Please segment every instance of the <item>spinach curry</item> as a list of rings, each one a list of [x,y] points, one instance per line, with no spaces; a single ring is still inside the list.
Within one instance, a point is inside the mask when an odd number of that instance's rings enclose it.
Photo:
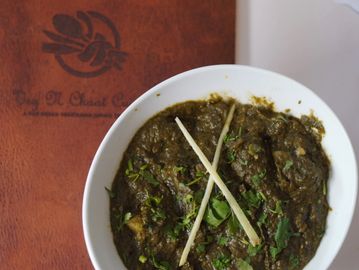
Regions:
[[[243,210],[261,239],[261,245],[252,246],[224,197],[216,186],[213,190],[209,204],[186,263],[181,269],[245,269],[302,269],[314,255],[325,230],[328,205],[326,197],[329,163],[320,143],[324,130],[320,122],[312,117],[303,116],[299,119],[287,114],[276,112],[265,106],[244,105],[232,100],[224,100],[218,97],[203,101],[191,101],[175,105],[159,113],[146,122],[135,135],[124,155],[118,172],[109,193],[111,200],[110,206],[112,231],[118,252],[128,269],[179,269],[178,263],[202,199],[209,175],[175,123],[175,117],[179,117],[209,160],[213,158],[218,138],[221,132],[230,105],[236,102],[236,110],[228,133],[225,138],[217,171]]]

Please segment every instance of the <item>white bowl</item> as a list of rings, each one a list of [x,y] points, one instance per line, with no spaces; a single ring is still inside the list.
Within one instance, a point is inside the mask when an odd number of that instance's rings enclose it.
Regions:
[[[306,87],[284,76],[272,72],[246,66],[232,65],[218,65],[199,68],[182,73],[164,81],[151,89],[141,96],[127,108],[115,122],[104,138],[95,156],[90,169],[85,188],[83,202],[83,227],[86,244],[92,263],[96,269],[106,270],[125,269],[114,245],[110,224],[109,199],[104,187],[110,187],[117,171],[123,154],[136,131],[153,115],[169,106],[182,101],[201,99],[208,97],[209,93],[215,92],[234,97],[243,103],[249,103],[251,96],[265,96],[275,103],[276,109],[280,111],[290,108],[293,115],[297,116],[310,113],[312,109],[315,115],[323,122],[326,132],[322,144],[331,161],[331,175],[329,181],[329,203],[333,210],[329,212],[327,223],[327,229],[315,256],[304,269],[315,270],[327,269],[337,254],[344,240],[353,216],[357,192],[357,170],[355,158],[351,143],[342,125],[334,113],[322,100]]]

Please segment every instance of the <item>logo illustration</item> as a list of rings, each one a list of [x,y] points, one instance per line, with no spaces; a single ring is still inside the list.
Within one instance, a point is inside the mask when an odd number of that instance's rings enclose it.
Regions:
[[[93,11],[84,12],[78,11],[75,17],[63,14],[57,14],[53,16],[53,25],[57,33],[45,30],[43,31],[46,35],[54,43],[43,43],[42,50],[44,52],[54,54],[55,58],[63,69],[72,75],[86,78],[99,76],[113,67],[120,70],[127,55],[128,54],[120,50],[120,35],[112,21],[105,16],[97,12]]]

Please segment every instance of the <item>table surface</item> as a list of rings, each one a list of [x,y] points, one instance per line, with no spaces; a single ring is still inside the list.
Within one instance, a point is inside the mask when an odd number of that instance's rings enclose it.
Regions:
[[[291,1],[283,0],[239,0],[237,7],[237,39],[236,62],[242,64],[248,64],[276,71],[286,75],[306,85],[319,95],[334,111],[339,117],[346,129],[352,142],[357,157],[359,157],[359,126],[355,124],[359,109],[359,37],[358,33],[359,25],[359,14],[347,6],[341,5],[329,0],[295,0]],[[351,270],[358,269],[359,239],[359,210],[358,201],[352,224],[346,239],[338,255],[329,269]]]

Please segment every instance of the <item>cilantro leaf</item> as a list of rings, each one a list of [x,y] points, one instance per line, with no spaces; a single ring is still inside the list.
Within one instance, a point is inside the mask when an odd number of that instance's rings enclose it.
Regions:
[[[138,259],[142,264],[146,263],[146,262],[148,258],[146,256],[142,255],[140,255]]]
[[[244,192],[242,194],[243,197],[246,201],[248,205],[255,208],[259,208],[260,205],[263,199],[263,197],[259,194],[261,193],[256,193],[251,190]]]
[[[253,246],[250,244],[249,243],[247,250],[248,255],[251,257],[258,255],[256,254],[260,252],[263,246],[263,244],[257,245],[258,246]]]
[[[241,226],[236,216],[232,213],[231,216],[228,221],[228,227],[231,234],[234,234],[238,232],[241,227]]]
[[[158,261],[153,255],[151,258],[151,262],[155,269],[164,270],[169,270],[171,269],[170,264],[166,261]]]
[[[186,172],[186,168],[182,166],[174,166],[173,168],[173,172],[177,174],[178,173],[182,174]]]
[[[279,224],[278,222],[277,230],[275,234],[275,241],[278,248],[282,250],[283,249],[287,246],[289,238],[291,237],[291,233],[290,222],[288,218],[284,217],[285,218],[280,219]]]
[[[283,215],[282,205],[282,201],[278,200],[276,202],[275,210],[269,209],[270,212],[275,213],[273,214]]]
[[[241,137],[242,131],[242,127],[240,127],[238,131],[238,134],[237,135],[231,134],[226,134],[223,140],[224,143],[227,143],[231,141],[234,141]]]
[[[218,242],[218,245],[222,246],[226,246],[228,244],[229,240],[229,238],[225,236],[221,235],[218,239],[217,244]]]
[[[275,237],[276,247],[270,247],[270,252],[273,259],[276,259],[277,255],[285,248],[287,247],[289,239],[293,235],[291,231],[290,222],[288,218],[284,217],[282,218],[281,218],[277,226],[277,231],[276,229]]]
[[[238,266],[239,270],[253,270],[253,268],[247,261],[242,259],[238,259],[237,264],[237,268]]]
[[[230,265],[231,261],[230,257],[223,254],[221,254],[214,260],[212,262],[213,265],[216,270],[223,270],[227,269]]]
[[[227,152],[227,163],[231,164],[232,163],[236,160],[237,156],[235,150],[231,150]]]
[[[281,251],[277,248],[272,246],[270,246],[270,253],[273,260],[275,260],[277,256],[280,252]]]
[[[214,213],[214,210],[210,207],[208,207],[206,211],[205,216],[204,218],[206,222],[210,225],[214,227],[218,227],[223,221],[222,219],[216,217]]]
[[[262,212],[258,220],[258,223],[261,224],[265,224],[266,223],[267,215],[265,212]]]
[[[231,212],[231,210],[227,202],[214,198],[212,198],[210,203],[205,214],[205,221],[210,225],[214,227],[218,227],[221,223],[227,219]]]
[[[283,171],[288,171],[293,165],[293,161],[291,160],[286,160],[285,166],[283,167]]]
[[[125,173],[128,177],[134,170],[133,167],[133,163],[131,159],[129,159],[128,162],[128,166],[126,170],[125,169]]]
[[[154,186],[158,186],[160,184],[156,178],[155,178],[153,174],[152,175],[149,171],[145,170],[143,170],[142,169],[141,174],[145,180],[146,180],[151,184]]]
[[[252,176],[251,179],[253,183],[255,186],[259,186],[260,182],[263,180],[266,175],[266,171],[265,170],[260,172],[259,173]]]
[[[132,213],[130,212],[128,212],[124,214],[123,213],[122,211],[116,211],[115,215],[114,216],[116,220],[114,221],[117,223],[115,228],[117,232],[120,232],[125,224],[129,223],[128,222],[132,217]]]
[[[230,207],[227,202],[228,201],[224,201],[214,198],[212,200],[212,206],[215,211],[215,212],[220,218],[224,219],[228,217],[230,213]]]

